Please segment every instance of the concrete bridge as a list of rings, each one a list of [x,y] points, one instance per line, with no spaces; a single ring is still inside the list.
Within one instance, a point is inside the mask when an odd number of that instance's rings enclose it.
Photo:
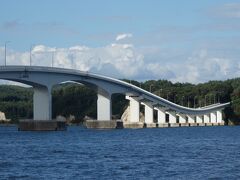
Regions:
[[[178,105],[133,85],[120,80],[87,72],[69,69],[34,66],[0,66],[0,79],[18,82],[32,86],[34,90],[33,105],[33,120],[38,121],[47,121],[52,120],[52,98],[51,91],[53,86],[60,83],[68,81],[75,83],[80,83],[96,90],[98,94],[97,107],[97,120],[93,121],[89,121],[89,127],[101,127],[101,123],[106,124],[112,124],[111,96],[116,93],[124,94],[129,101],[129,111],[126,123],[126,127],[135,127],[141,125],[139,117],[141,103],[145,108],[145,126],[150,127],[157,126],[179,126],[192,125],[223,124],[222,111],[230,103],[220,104],[216,104],[211,106],[199,108],[189,108]],[[153,115],[155,109],[158,113],[157,123],[154,124]]]

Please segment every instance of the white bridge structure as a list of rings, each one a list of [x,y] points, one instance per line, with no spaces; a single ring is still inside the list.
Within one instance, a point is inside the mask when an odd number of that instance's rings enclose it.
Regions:
[[[33,120],[52,120],[52,99],[51,90],[54,85],[70,81],[74,83],[80,83],[94,89],[98,93],[97,106],[97,120],[93,120],[96,122],[111,122],[112,118],[112,103],[111,96],[116,93],[124,94],[129,101],[129,110],[126,123],[126,128],[128,123],[130,128],[132,124],[140,124],[140,104],[144,105],[145,109],[145,120],[143,123],[148,127],[156,126],[156,123],[159,127],[168,126],[179,126],[180,123],[182,126],[194,124],[212,124],[223,124],[222,110],[230,103],[218,104],[200,108],[190,108],[178,105],[138,87],[120,80],[87,72],[69,69],[34,66],[0,66],[0,79],[18,82],[32,86],[34,90],[33,105]],[[157,112],[157,122],[154,123],[153,113],[155,109]]]

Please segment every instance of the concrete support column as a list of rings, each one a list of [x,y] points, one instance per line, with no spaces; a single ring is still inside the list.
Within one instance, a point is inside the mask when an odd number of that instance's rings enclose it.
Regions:
[[[51,89],[46,88],[48,87],[41,86],[37,86],[39,87],[34,87],[33,104],[33,119],[36,120],[52,120],[52,100]]]
[[[217,123],[223,123],[222,110],[218,110],[220,111],[217,111]]]
[[[211,112],[210,115],[210,122],[212,123],[216,123],[217,121],[217,119],[216,112]]]
[[[176,112],[174,111],[170,111],[172,112],[168,112],[169,116],[169,123],[171,124],[172,123],[176,123]]]
[[[187,115],[188,117],[188,123],[195,123],[195,120],[193,115]]]
[[[157,110],[158,114],[158,123],[166,123],[166,117],[165,110],[160,108],[154,108]]]
[[[179,116],[179,123],[186,123],[186,115],[184,114],[178,114]]]
[[[145,123],[149,123],[149,124],[153,123],[153,106],[151,104],[147,103],[143,103],[143,104],[145,108]]]
[[[204,114],[204,123],[210,123],[210,118],[209,114]]]
[[[129,96],[125,96],[127,97],[125,98],[129,100],[130,111],[129,118],[129,122],[132,123],[138,123],[140,121],[139,117],[140,113],[140,102],[136,99],[132,97]]]
[[[196,123],[203,123],[203,119],[202,115],[197,115],[196,118]]]
[[[106,94],[98,93],[97,106],[97,120],[104,121],[108,121],[112,119],[112,115],[111,96],[110,94]]]

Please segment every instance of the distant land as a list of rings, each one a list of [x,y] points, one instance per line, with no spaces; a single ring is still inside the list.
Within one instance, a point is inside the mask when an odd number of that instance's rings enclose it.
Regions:
[[[228,124],[240,124],[240,78],[236,78],[223,81],[210,81],[206,83],[195,84],[185,83],[175,83],[165,80],[149,80],[144,82],[140,82],[132,80],[123,79],[126,81],[171,101],[175,103],[189,107],[196,108],[215,103],[219,103],[232,102],[230,106],[224,110],[224,118]],[[71,116],[74,117],[73,123],[81,123],[85,117],[96,118],[96,107],[97,95],[95,91],[87,87],[71,83],[65,83],[67,84],[56,85],[52,91],[52,102],[53,118],[59,115],[63,116],[67,118]],[[0,111],[4,112],[7,118],[12,120],[12,123],[17,123],[19,119],[31,119],[33,115],[33,88],[27,88],[11,85],[0,85]],[[120,119],[122,114],[129,103],[122,94],[114,94],[112,97],[112,110],[113,118]]]

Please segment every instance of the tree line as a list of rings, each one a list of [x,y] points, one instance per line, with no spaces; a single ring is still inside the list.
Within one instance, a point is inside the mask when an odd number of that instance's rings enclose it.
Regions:
[[[183,106],[194,108],[206,106],[216,103],[220,103],[231,102],[231,105],[224,110],[224,118],[230,120],[235,123],[240,123],[240,78],[236,78],[223,81],[210,81],[206,83],[195,84],[185,83],[175,83],[165,80],[151,80],[143,82],[138,82],[138,81],[123,79],[125,81],[142,88],[168,100]],[[96,118],[97,106],[97,94],[94,90],[84,86],[66,83],[67,84],[57,85],[52,89],[52,102],[53,118],[59,115],[66,117],[71,115],[75,116],[75,122],[81,122],[86,115],[92,118]],[[20,119],[31,119],[33,116],[33,89],[10,85],[0,85],[0,110],[6,114],[6,117],[16,123]],[[114,118],[120,118],[128,104],[128,102],[123,94],[114,94],[112,97],[112,111]]]

